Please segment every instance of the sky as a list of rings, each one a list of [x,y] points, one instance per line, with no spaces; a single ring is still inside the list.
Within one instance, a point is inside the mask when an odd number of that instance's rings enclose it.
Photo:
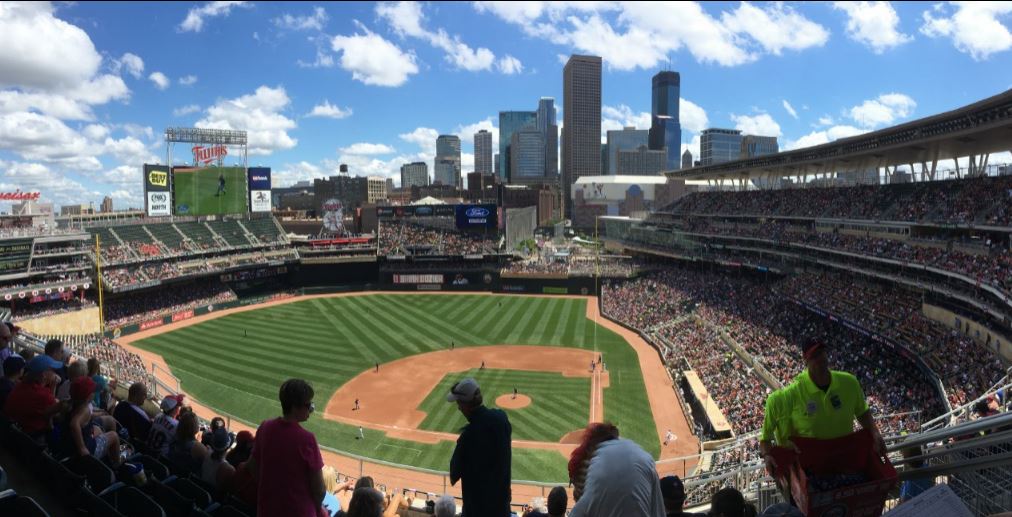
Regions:
[[[664,69],[681,73],[682,146],[698,157],[699,132],[706,127],[736,128],[751,134],[777,136],[782,150],[814,145],[959,107],[1012,88],[1012,2],[820,2],[816,3],[572,2],[377,3],[143,2],[0,3],[0,191],[38,191],[56,205],[95,202],[111,195],[115,208],[142,207],[141,165],[166,162],[165,127],[244,129],[249,132],[250,164],[272,167],[275,188],[337,173],[339,164],[348,164],[351,174],[390,176],[398,185],[400,164],[422,160],[432,164],[438,134],[458,134],[462,142],[462,171],[473,170],[473,133],[482,128],[497,132],[499,110],[535,110],[540,96],[555,97],[562,126],[562,67],[572,53],[603,57],[602,130],[649,126],[651,76]],[[175,157],[188,150],[178,145]]]

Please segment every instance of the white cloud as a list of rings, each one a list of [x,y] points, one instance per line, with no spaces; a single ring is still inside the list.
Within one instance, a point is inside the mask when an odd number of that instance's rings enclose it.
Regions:
[[[776,55],[781,55],[783,49],[797,51],[812,47],[819,47],[825,44],[829,36],[829,31],[820,25],[806,18],[790,7],[779,3],[775,3],[766,8],[759,8],[743,1],[732,13],[724,12],[721,18],[725,27],[737,34],[750,36],[767,52]]]
[[[329,18],[325,10],[321,7],[314,7],[312,15],[297,16],[286,13],[280,17],[272,19],[273,23],[280,28],[290,30],[312,30],[321,31]]]
[[[376,14],[388,23],[398,35],[422,39],[431,45],[444,51],[444,59],[456,68],[469,71],[490,70],[496,63],[494,52],[482,47],[475,49],[466,44],[456,35],[451,36],[442,27],[432,31],[423,28],[424,15],[419,3],[411,1],[381,2],[376,7]],[[499,64],[504,73],[517,73],[519,61],[512,57],[512,61],[500,60]],[[504,69],[503,65],[509,67]]]
[[[196,104],[192,104],[173,109],[173,116],[179,117],[195,113],[200,111],[200,106]]]
[[[317,105],[305,116],[310,117],[322,117],[336,119],[342,119],[351,116],[353,112],[351,108],[347,108],[343,109],[336,105],[332,105],[326,100],[321,104]]]
[[[916,102],[908,96],[900,93],[881,94],[877,99],[867,100],[857,106],[852,107],[849,111],[850,117],[862,127],[872,128],[890,124],[896,120],[908,117],[916,106]]]
[[[8,114],[0,115],[0,148],[13,152],[30,161],[42,161],[82,170],[96,170],[102,167],[96,156],[101,152],[100,147],[56,118],[46,115],[28,112],[17,112]],[[94,135],[99,133],[93,129],[89,132]]]
[[[12,87],[0,92],[0,113],[35,111],[63,119],[90,120],[94,118],[91,106],[115,100],[127,100],[131,93],[121,78],[113,74],[98,75],[103,60],[87,34],[81,29],[55,17],[52,5],[45,2],[0,2],[0,87]],[[108,66],[116,75],[124,68],[131,74],[144,64],[141,59],[127,52],[120,60],[112,59]]]
[[[405,83],[409,76],[418,72],[413,53],[405,53],[397,46],[360,25],[365,33],[348,36],[335,36],[331,42],[333,50],[341,53],[340,62],[341,68],[352,73],[352,78],[368,85],[395,87]]]
[[[974,60],[986,60],[992,54],[1008,50],[1012,45],[1012,32],[998,19],[1012,13],[1012,2],[950,2],[947,6],[943,4],[935,4],[933,11],[940,16],[936,16],[930,11],[924,11],[922,15],[923,23],[919,31],[929,37],[949,37],[960,52],[969,53]],[[955,13],[950,13],[951,8],[955,8]]]
[[[370,143],[361,142],[363,143],[355,143],[349,146],[339,149],[340,153],[355,155],[381,155],[393,153],[397,151],[393,148],[384,144]]]
[[[803,136],[797,140],[792,142],[785,142],[781,149],[786,150],[791,150],[819,145],[843,138],[854,136],[868,132],[868,130],[846,125],[836,125],[825,130],[815,131]]]
[[[435,150],[436,140],[439,135],[438,131],[431,128],[419,127],[409,133],[401,134],[398,136],[405,141],[416,145],[424,151],[431,151],[434,156]]]
[[[782,136],[782,132],[778,123],[767,113],[762,113],[752,116],[731,114],[731,118],[735,123],[735,128],[741,130],[744,134],[762,136],[773,136],[778,137]]]
[[[658,64],[667,60],[670,53],[685,49],[699,62],[733,66],[755,61],[764,54],[780,55],[784,50],[800,50],[823,45],[828,39],[828,30],[789,7],[778,3],[763,4],[760,8],[746,2],[715,17],[709,14],[696,2],[669,2],[527,2],[523,3],[479,2],[474,6],[478,11],[491,13],[510,23],[518,25],[527,35],[570,47],[577,52],[603,56],[607,66],[620,70],[655,68]],[[605,14],[612,15],[614,23],[605,18]]]
[[[203,28],[204,23],[207,18],[219,16],[228,16],[233,7],[243,7],[248,6],[248,2],[242,1],[214,1],[199,7],[194,7],[189,10],[185,19],[178,27],[179,32],[200,32]]]
[[[838,1],[833,3],[834,8],[845,12],[849,18],[846,25],[848,37],[872,49],[874,53],[880,54],[887,50],[911,41],[911,37],[898,31],[899,17],[889,1]]]
[[[170,85],[170,81],[163,73],[156,71],[149,75],[148,79],[153,82],[157,89],[165,91]]]
[[[318,166],[305,161],[301,161],[294,164],[286,163],[276,170],[272,171],[272,187],[276,188],[289,187],[300,181],[311,180],[315,178],[323,178],[328,174]]]
[[[616,107],[608,106],[602,106],[601,137],[602,144],[606,142],[607,131],[618,130],[631,126],[641,130],[650,128],[651,122],[651,116],[649,112],[641,112],[637,113],[627,106],[623,104]]]
[[[831,117],[827,115],[820,117],[819,118],[817,122],[818,127],[819,126],[829,126],[834,124],[834,119]]]
[[[233,99],[220,100],[206,110],[204,117],[195,123],[195,127],[240,130],[246,130],[248,134],[249,153],[255,155],[268,155],[277,150],[291,149],[297,145],[297,140],[291,137],[287,131],[296,128],[296,123],[280,112],[291,104],[284,87],[271,88],[266,86],[260,86],[254,93]]]
[[[492,144],[494,149],[493,154],[498,150],[499,130],[496,126],[498,121],[497,117],[491,116],[474,123],[465,125],[459,125],[454,134],[460,138],[462,146],[473,146],[474,142],[474,134],[483,129],[492,133]]]
[[[498,60],[496,65],[500,72],[508,75],[519,74],[523,72],[523,66],[520,60],[508,54]]]
[[[316,52],[316,59],[312,62],[306,62],[300,59],[297,62],[298,66],[305,68],[327,68],[332,67],[334,63],[333,56],[327,53],[319,47]]]
[[[98,192],[88,190],[83,184],[73,179],[69,175],[52,170],[44,164],[20,162],[5,162],[0,159],[0,170],[4,171],[0,176],[0,188],[5,190],[19,188],[25,191],[38,191],[42,194],[41,199],[45,201],[52,201],[60,205],[79,203],[84,199],[94,199],[102,194]]]
[[[118,60],[114,60],[113,65],[114,72],[117,73],[122,69],[124,70],[136,79],[140,79],[145,67],[143,60],[137,55],[130,53],[126,53]]]
[[[683,129],[694,133],[698,133],[707,128],[709,124],[708,117],[704,109],[701,107],[684,98],[680,98],[679,105],[680,123]]]
[[[178,79],[179,84],[185,86],[190,86],[196,83],[198,80],[197,76],[193,75],[188,75]]]
[[[98,71],[102,59],[85,31],[53,16],[53,6],[47,2],[2,2],[0,6],[0,86],[21,86],[30,88],[51,89],[71,87],[92,78]]]
[[[784,108],[793,118],[797,120],[798,116],[796,111],[790,103],[785,99],[782,102]]]

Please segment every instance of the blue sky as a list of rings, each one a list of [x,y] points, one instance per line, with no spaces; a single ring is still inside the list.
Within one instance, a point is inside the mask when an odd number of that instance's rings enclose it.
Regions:
[[[779,136],[782,149],[813,145],[958,107],[1012,87],[1010,6],[1002,3],[721,3],[661,2],[296,3],[222,2],[200,3],[0,3],[0,191],[37,190],[56,204],[94,201],[111,194],[118,208],[141,205],[141,163],[165,161],[164,128],[172,126],[218,127],[249,130],[253,163],[273,167],[276,187],[335,173],[339,163],[348,163],[353,174],[395,177],[404,162],[432,159],[438,133],[461,135],[464,171],[472,170],[472,134],[482,127],[495,131],[500,110],[535,110],[539,96],[555,96],[562,125],[562,65],[571,53],[603,56],[603,130],[649,125],[650,76],[668,67],[681,73],[683,146],[698,155],[698,132],[705,127],[736,127],[751,133]]]

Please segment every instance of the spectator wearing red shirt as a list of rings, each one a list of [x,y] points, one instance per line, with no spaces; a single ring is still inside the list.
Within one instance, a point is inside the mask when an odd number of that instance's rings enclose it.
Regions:
[[[253,452],[247,466],[258,478],[257,501],[257,515],[264,517],[313,517],[325,515],[322,504],[326,489],[322,469],[324,465],[320,451],[314,435],[298,424],[307,420],[315,408],[313,402],[314,390],[306,381],[299,379],[289,379],[283,383],[279,391],[283,416],[272,420],[264,421],[257,430]]]
[[[43,354],[35,357],[28,363],[25,374],[21,382],[16,385],[8,397],[4,407],[4,412],[9,418],[17,423],[25,433],[34,436],[40,436],[50,429],[52,417],[60,412],[63,406],[57,400],[54,394],[55,387],[59,380],[59,376],[52,370],[63,367],[61,363]]]

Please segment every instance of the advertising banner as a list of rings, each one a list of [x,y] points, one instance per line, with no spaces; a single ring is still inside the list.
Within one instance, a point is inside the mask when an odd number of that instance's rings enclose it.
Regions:
[[[497,207],[493,204],[484,204],[480,205],[468,204],[455,205],[456,225],[457,229],[478,229],[480,228],[493,229],[497,228]]]
[[[194,317],[194,310],[188,310],[182,312],[173,314],[171,317],[172,322],[182,321]]]
[[[271,212],[271,169],[264,167],[252,167],[248,169],[248,183],[250,195],[250,208],[251,212]]]
[[[153,328],[158,327],[164,324],[163,318],[159,318],[159,319],[142,322],[139,326],[140,330],[145,330]]]
[[[396,274],[393,276],[394,284],[442,284],[444,280],[444,276],[441,274]]]
[[[167,166],[160,165],[144,164],[143,169],[144,177],[145,204],[147,217],[158,217],[171,215],[171,208],[169,178],[169,170]]]

